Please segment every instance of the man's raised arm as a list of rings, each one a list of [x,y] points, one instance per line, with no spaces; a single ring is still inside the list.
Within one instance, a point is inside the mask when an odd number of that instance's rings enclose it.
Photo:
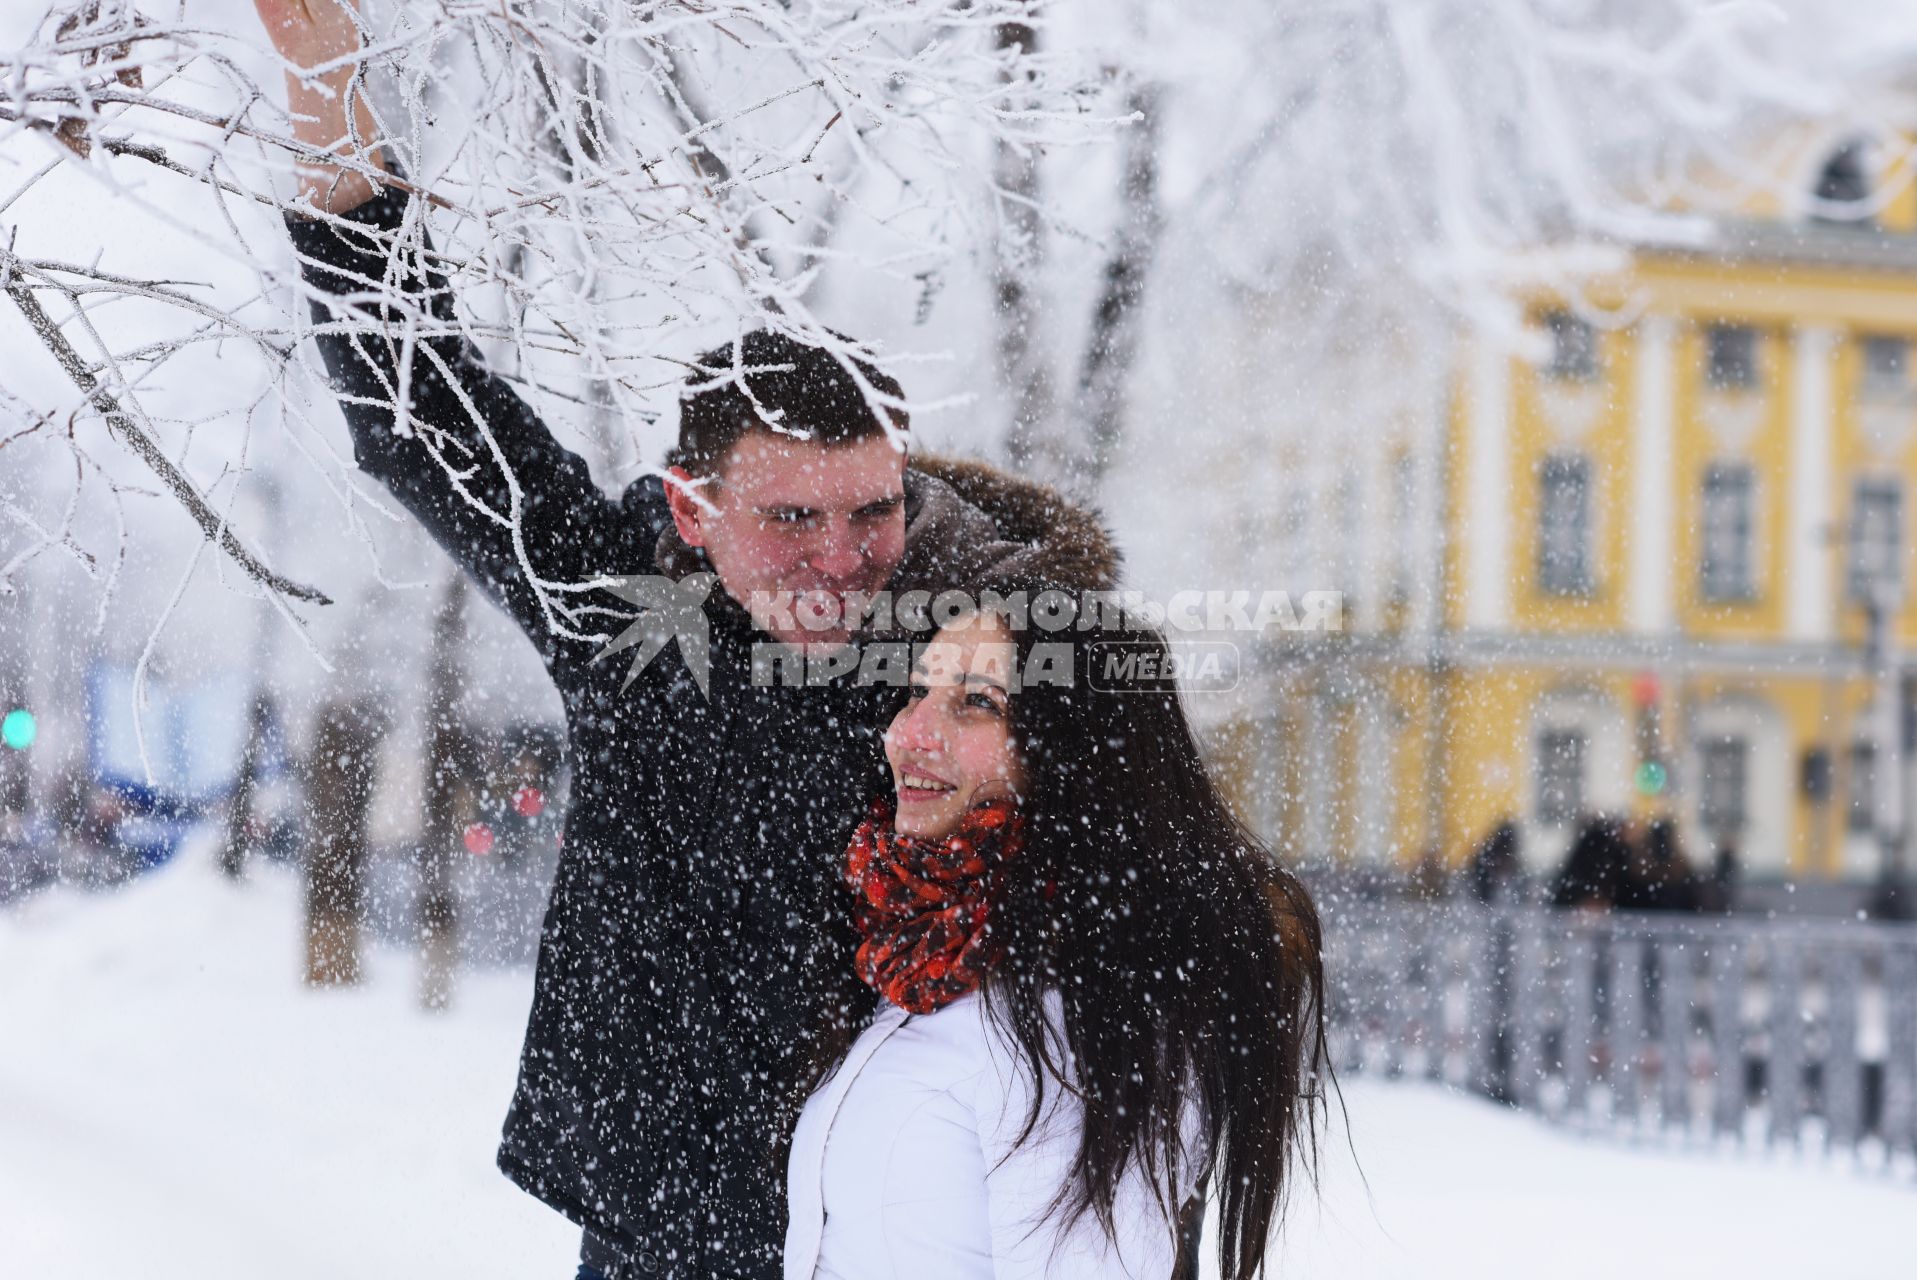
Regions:
[[[526,564],[545,582],[573,582],[604,572],[651,571],[650,509],[628,511],[594,486],[583,460],[556,442],[542,421],[457,332],[449,286],[420,225],[406,226],[407,198],[400,188],[347,167],[312,159],[300,162],[301,194],[328,217],[286,217],[305,280],[324,295],[312,303],[320,350],[341,403],[359,466],[384,484],[463,568],[525,629],[550,665],[556,649],[551,624],[527,577]],[[291,68],[342,65],[309,80],[289,68],[286,81],[297,139],[317,153],[353,155],[388,175],[373,114],[353,83],[352,57],[361,39],[347,0],[254,0],[269,35]]]
[[[385,173],[386,165],[376,145],[376,125],[366,98],[354,86],[355,65],[347,61],[362,47],[355,9],[350,0],[255,0],[256,8],[271,41],[288,64],[285,77],[295,139],[319,153],[352,155]],[[344,215],[377,195],[372,179],[353,169],[315,159],[300,162],[301,194],[325,212]],[[301,72],[335,63],[342,64],[313,76]]]

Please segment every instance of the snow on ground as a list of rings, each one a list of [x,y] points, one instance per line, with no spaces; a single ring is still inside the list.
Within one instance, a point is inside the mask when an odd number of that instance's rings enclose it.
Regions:
[[[411,958],[376,950],[365,989],[310,993],[299,986],[298,889],[290,873],[268,865],[242,888],[222,883],[202,858],[186,858],[108,895],[58,889],[0,911],[0,1276],[58,1280],[125,1275],[150,1280],[411,1278],[570,1277],[577,1230],[499,1176],[492,1162],[531,992],[527,970],[467,973],[452,1013],[429,1017],[413,1008]],[[1907,1275],[1917,1193],[1909,1177],[1856,1172],[1846,1161],[1653,1151],[1564,1133],[1482,1102],[1425,1086],[1352,1082],[1345,1090],[1362,1182],[1340,1134],[1329,1145],[1322,1202],[1301,1191],[1272,1274],[1280,1280],[1633,1277],[1856,1280]]]
[[[0,1276],[44,1279],[119,1276],[156,1280],[411,1278],[569,1277],[579,1234],[562,1218],[510,1184],[492,1164],[531,996],[529,970],[466,974],[450,1014],[429,1017],[415,1009],[412,958],[398,951],[373,951],[366,989],[316,992],[302,988],[299,892],[293,875],[269,864],[239,888],[223,882],[204,859],[182,859],[110,895],[55,890],[0,914]]]
[[[1275,1280],[1502,1280],[1507,1277],[1546,1280],[1768,1280],[1812,1276],[1825,1280],[1887,1280],[1912,1276],[1911,1232],[1917,1224],[1917,1186],[1906,1163],[1896,1174],[1858,1171],[1850,1160],[1633,1146],[1609,1136],[1580,1137],[1483,1100],[1434,1086],[1363,1081],[1345,1086],[1351,1131],[1327,1144],[1321,1201],[1301,1194],[1270,1272]]]

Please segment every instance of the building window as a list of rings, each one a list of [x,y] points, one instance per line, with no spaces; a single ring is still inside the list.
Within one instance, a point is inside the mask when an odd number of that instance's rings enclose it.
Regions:
[[[1748,773],[1749,743],[1744,737],[1733,735],[1725,735],[1700,742],[1701,777],[1699,781],[1700,821],[1706,830],[1716,835],[1736,834],[1745,827],[1748,810]]]
[[[1548,457],[1541,463],[1538,559],[1538,579],[1542,592],[1556,595],[1586,595],[1593,591],[1591,462],[1586,456],[1566,454]]]
[[[1908,366],[1909,344],[1906,338],[1873,334],[1862,339],[1863,360],[1862,389],[1865,398],[1897,399],[1906,395],[1910,387]]]
[[[1584,808],[1584,763],[1587,751],[1587,737],[1583,731],[1575,729],[1552,729],[1541,732],[1538,741],[1538,817],[1541,822],[1553,825],[1567,825],[1577,820]]]
[[[1726,324],[1713,324],[1706,329],[1706,380],[1709,387],[1716,390],[1755,390],[1759,380],[1757,330],[1747,326]]]
[[[1543,317],[1551,338],[1551,354],[1545,371],[1550,377],[1561,380],[1587,381],[1596,379],[1599,373],[1598,342],[1596,330],[1589,322],[1566,312],[1552,312]]]
[[[1869,833],[1875,829],[1875,811],[1876,751],[1875,744],[1868,740],[1857,740],[1852,744],[1849,755],[1849,798],[1846,827],[1853,833]]]
[[[1893,601],[1901,598],[1903,583],[1903,520],[1902,511],[1903,487],[1900,479],[1892,476],[1865,476],[1855,480],[1849,526],[1849,594],[1854,601],[1868,601],[1875,587],[1885,587]]]
[[[1747,463],[1714,463],[1707,468],[1703,479],[1701,534],[1700,585],[1703,598],[1709,602],[1748,601],[1756,596],[1754,554],[1755,470]]]
[[[1855,212],[1841,208],[1819,208],[1813,215],[1815,220],[1845,226],[1869,226],[1874,219],[1861,207],[1871,196],[1867,143],[1860,139],[1847,143],[1831,155],[1820,172],[1815,194],[1819,200],[1833,205],[1858,207]]]

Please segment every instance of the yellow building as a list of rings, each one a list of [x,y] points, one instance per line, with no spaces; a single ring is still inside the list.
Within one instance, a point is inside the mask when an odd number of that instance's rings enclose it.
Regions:
[[[1902,155],[1842,138],[1804,134],[1792,148],[1790,195],[1713,217],[1701,243],[1635,243],[1574,297],[1541,289],[1522,298],[1537,350],[1485,338],[1464,343],[1451,412],[1423,451],[1414,443],[1377,461],[1366,510],[1394,529],[1343,635],[1288,637],[1268,651],[1255,704],[1229,731],[1247,809],[1297,855],[1404,868],[1434,849],[1455,866],[1501,818],[1520,821],[1526,863],[1542,871],[1560,860],[1579,815],[1594,811],[1675,818],[1693,861],[1730,842],[1748,878],[1875,879],[1881,864],[1878,825],[1900,821],[1876,790],[1881,762],[1904,761],[1888,804],[1910,791],[1903,649],[1917,636],[1917,592],[1910,591],[1912,478],[1917,475],[1917,204]],[[1866,600],[1880,590],[1891,614],[1886,662],[1870,660]],[[1423,575],[1434,585],[1422,611],[1404,585]]]

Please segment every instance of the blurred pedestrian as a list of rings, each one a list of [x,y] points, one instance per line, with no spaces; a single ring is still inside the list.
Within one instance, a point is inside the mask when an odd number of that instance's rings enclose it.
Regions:
[[[530,854],[556,853],[564,813],[555,801],[555,784],[562,751],[557,733],[535,722],[512,725],[504,735],[501,766],[488,780],[482,813],[494,836],[493,851],[500,861],[511,866]]]
[[[1425,848],[1412,871],[1410,887],[1413,896],[1426,901],[1436,901],[1445,899],[1450,895],[1452,875],[1446,865],[1441,847],[1434,843]]]
[[[1613,910],[1628,892],[1627,886],[1631,877],[1631,854],[1622,822],[1613,815],[1595,815],[1585,820],[1554,880],[1550,901],[1553,907],[1605,911]]]
[[[1724,837],[1720,842],[1714,855],[1710,874],[1699,883],[1699,910],[1715,914],[1729,914],[1735,910],[1737,888],[1741,873],[1741,860],[1734,841]]]
[[[1700,910],[1700,895],[1697,875],[1682,850],[1675,820],[1663,815],[1652,822],[1647,829],[1635,862],[1634,905],[1641,909],[1657,911],[1693,912]]]
[[[1488,1097],[1512,1105],[1517,1097],[1512,1078],[1514,1037],[1515,989],[1513,984],[1515,949],[1512,920],[1501,914],[1491,922],[1489,979],[1490,1001],[1484,1034],[1489,1038],[1490,1050],[1485,1073],[1474,1086]],[[1474,851],[1466,874],[1470,894],[1479,902],[1492,907],[1516,900],[1522,873],[1519,830],[1514,820],[1507,817],[1498,824]]]
[[[1519,831],[1514,821],[1507,818],[1500,822],[1474,852],[1469,869],[1469,882],[1473,896],[1481,903],[1490,904],[1509,901],[1516,895],[1518,881],[1522,873]]]

